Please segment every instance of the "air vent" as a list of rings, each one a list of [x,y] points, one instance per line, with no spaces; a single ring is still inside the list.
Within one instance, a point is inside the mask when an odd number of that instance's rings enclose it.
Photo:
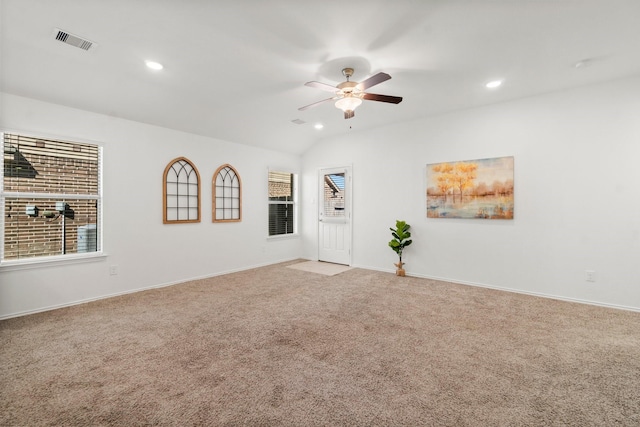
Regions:
[[[292,120],[292,124],[293,123],[300,125],[306,123],[306,122],[300,119],[296,119]]]
[[[87,51],[97,46],[97,44],[78,36],[69,33],[59,29],[55,29],[55,39],[64,43]]]

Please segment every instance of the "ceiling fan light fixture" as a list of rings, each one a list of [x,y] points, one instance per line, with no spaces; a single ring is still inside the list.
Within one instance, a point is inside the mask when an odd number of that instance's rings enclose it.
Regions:
[[[362,103],[362,99],[355,97],[351,96],[347,96],[338,100],[335,104],[336,108],[341,109],[345,114],[345,119],[354,117],[354,110]]]
[[[364,92],[369,88],[392,78],[390,75],[380,72],[368,78],[361,82],[352,82],[349,80],[354,71],[352,68],[344,68],[342,71],[347,80],[335,86],[315,81],[309,81],[304,85],[330,92],[335,96],[298,108],[299,111],[303,111],[321,104],[336,100],[335,106],[344,112],[344,118],[347,119],[354,117],[354,110],[361,104],[363,100],[397,104],[402,101],[402,97],[376,94]]]

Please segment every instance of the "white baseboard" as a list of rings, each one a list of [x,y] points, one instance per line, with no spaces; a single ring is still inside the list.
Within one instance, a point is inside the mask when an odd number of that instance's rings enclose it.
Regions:
[[[0,320],[29,315],[82,304],[143,291],[171,286],[191,281],[205,279],[267,266],[295,260],[301,258],[291,258],[272,262],[262,263],[236,269],[232,269],[211,274],[172,281],[116,293],[108,294],[96,297],[84,299],[62,304],[49,306],[0,316]],[[640,308],[592,301],[536,292],[527,291],[511,288],[490,285],[474,282],[463,281],[447,278],[411,273],[407,273],[407,277],[412,277],[421,278],[490,289],[527,295],[557,300],[623,310],[636,312],[640,312]],[[395,273],[395,269],[385,269],[369,266],[352,264],[351,267],[383,272],[390,273]]]
[[[73,306],[125,295],[143,291],[171,286],[196,280],[200,280],[248,270],[294,260],[299,258],[292,258],[290,259],[285,259],[272,262],[262,263],[237,269],[233,269],[201,276],[182,279],[176,281],[166,282],[158,284],[105,295],[79,300],[61,304],[48,306],[36,309],[12,313],[6,315],[0,316],[0,320],[2,320],[29,315]]]
[[[462,285],[478,287],[502,291],[515,293],[539,297],[563,301],[572,302],[596,306],[623,310],[636,312],[640,312],[640,308],[636,307],[605,303],[556,295],[529,291],[511,288],[490,285],[474,282],[462,281],[454,279],[418,274],[406,272],[406,276],[411,277],[421,278],[453,283]],[[383,269],[374,267],[353,265],[353,267],[391,273],[395,273],[395,269]]]

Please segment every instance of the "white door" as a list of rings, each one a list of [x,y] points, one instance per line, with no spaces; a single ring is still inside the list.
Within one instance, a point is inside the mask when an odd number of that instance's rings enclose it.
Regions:
[[[319,173],[319,233],[318,237],[319,245],[319,260],[329,262],[347,265],[351,265],[351,167],[341,167],[337,168],[321,169]]]

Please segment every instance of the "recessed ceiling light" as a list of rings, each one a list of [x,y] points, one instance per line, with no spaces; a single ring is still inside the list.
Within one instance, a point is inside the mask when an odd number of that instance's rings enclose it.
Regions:
[[[502,85],[503,81],[501,80],[495,80],[487,83],[486,83],[485,87],[491,89],[497,88],[498,87]]]
[[[314,128],[318,130],[322,129],[324,127],[323,124],[319,123],[318,123],[314,125]]]
[[[151,69],[156,70],[161,70],[163,69],[163,65],[157,62],[151,61],[145,61],[146,66]]]

